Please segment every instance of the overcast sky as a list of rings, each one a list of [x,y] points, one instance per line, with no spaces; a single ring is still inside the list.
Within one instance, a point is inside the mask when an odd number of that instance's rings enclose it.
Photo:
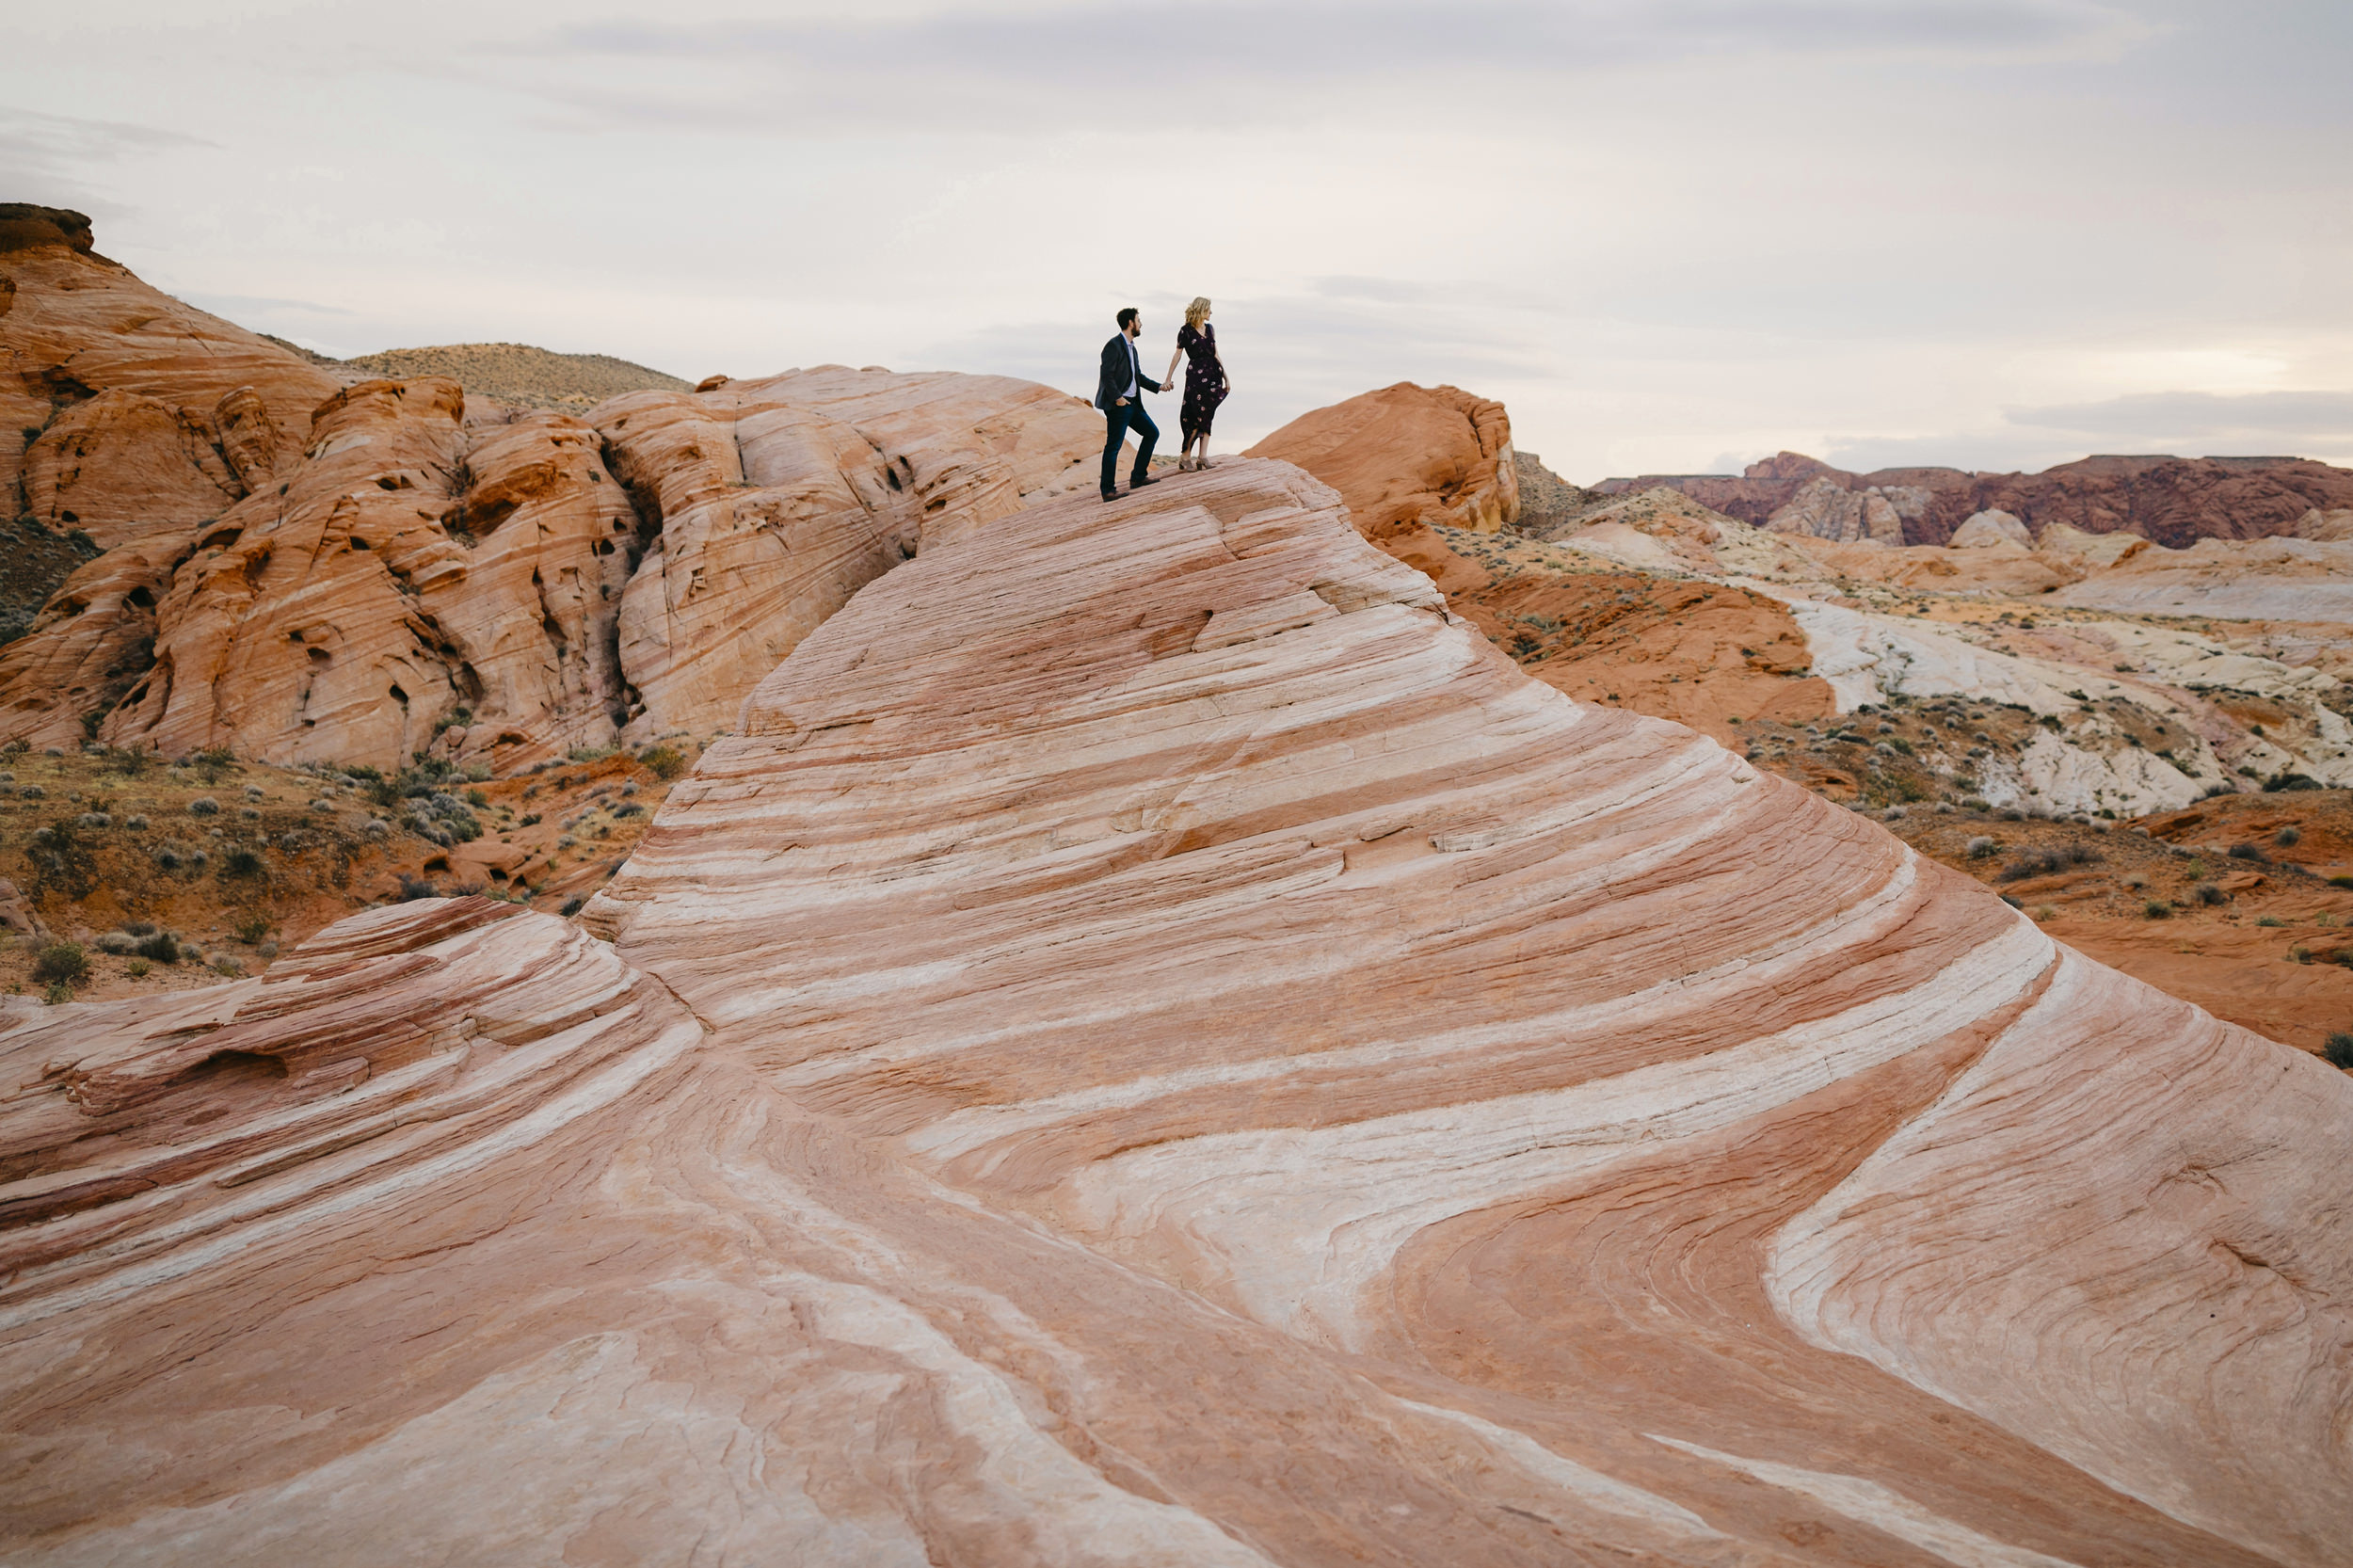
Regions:
[[[1443,0],[1359,5],[863,0],[857,5],[323,4],[9,0],[0,63],[0,195],[90,212],[102,250],[203,308],[335,354],[486,339],[615,354],[691,378],[826,362],[1012,373],[1083,392],[1117,307],[1142,306],[1155,357],[1166,354],[1185,299],[1209,295],[1237,388],[1218,432],[1228,450],[1310,408],[1397,380],[1449,381],[1508,403],[1518,442],[1567,476],[1725,470],[1785,447],[1862,468],[1903,461],[2034,468],[2096,452],[2284,453],[2353,459],[2353,5],[2054,0]]]

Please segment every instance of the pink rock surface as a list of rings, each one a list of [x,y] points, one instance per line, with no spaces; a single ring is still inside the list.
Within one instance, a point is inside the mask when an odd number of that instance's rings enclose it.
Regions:
[[[1107,507],[1083,495],[1002,517],[871,584],[763,681],[583,922],[613,941],[486,902],[392,906],[334,926],[264,978],[159,1001],[62,1009],[0,1034],[0,1522],[12,1561],[1112,1563],[2333,1564],[2348,1554],[2349,1084],[2325,1067],[2094,965],[1882,832],[1669,723],[1583,706],[1522,676],[1409,569],[1362,541],[1327,488],[1284,464],[1236,461]]]
[[[660,537],[623,599],[619,655],[646,708],[627,728],[633,743],[681,728],[703,734],[730,726],[748,689],[861,586],[918,551],[1014,512],[1028,499],[1093,484],[1089,463],[1102,444],[1101,418],[1080,400],[1033,383],[998,376],[911,375],[828,366],[762,379],[727,380],[696,393],[640,392],[615,399],[591,413],[625,478],[659,517]]]

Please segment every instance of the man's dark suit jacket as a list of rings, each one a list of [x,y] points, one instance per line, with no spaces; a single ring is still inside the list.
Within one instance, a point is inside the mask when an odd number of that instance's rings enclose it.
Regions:
[[[1135,384],[1142,390],[1160,392],[1165,390],[1161,384],[1143,376],[1140,370],[1140,353],[1133,362],[1129,357],[1129,341],[1124,331],[1113,335],[1103,348],[1097,395],[1094,404],[1098,409],[1111,410],[1119,398],[1126,396],[1130,380],[1131,363],[1135,369]]]

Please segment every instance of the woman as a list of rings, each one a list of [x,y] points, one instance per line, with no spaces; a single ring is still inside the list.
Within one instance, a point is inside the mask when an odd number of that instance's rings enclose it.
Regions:
[[[1188,360],[1185,391],[1180,414],[1181,441],[1179,466],[1180,471],[1208,470],[1207,446],[1215,411],[1232,389],[1219,355],[1212,328],[1208,324],[1212,306],[1207,297],[1197,297],[1188,306],[1164,381],[1173,379],[1178,359]],[[1199,449],[1197,456],[1193,451],[1197,441]]]

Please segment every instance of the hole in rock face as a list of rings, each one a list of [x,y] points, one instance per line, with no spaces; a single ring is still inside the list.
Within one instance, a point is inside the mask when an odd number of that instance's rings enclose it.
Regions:
[[[331,663],[331,655],[325,648],[312,647],[306,649],[311,664],[315,667],[324,668]]]
[[[239,1084],[261,1084],[284,1079],[289,1075],[285,1063],[278,1057],[258,1053],[225,1049],[212,1055],[181,1076],[180,1082],[193,1086],[230,1086]]]
[[[154,595],[149,587],[141,586],[133,589],[126,597],[126,602],[142,609],[152,608],[156,602]]]
[[[355,551],[364,552],[371,551],[372,547],[366,539],[353,535],[349,541],[350,548]]]
[[[393,684],[389,687],[388,695],[405,708],[408,705],[409,698],[404,689],[397,684]]]
[[[425,871],[446,872],[450,870],[450,864],[446,856],[435,856],[424,861],[422,868]]]

